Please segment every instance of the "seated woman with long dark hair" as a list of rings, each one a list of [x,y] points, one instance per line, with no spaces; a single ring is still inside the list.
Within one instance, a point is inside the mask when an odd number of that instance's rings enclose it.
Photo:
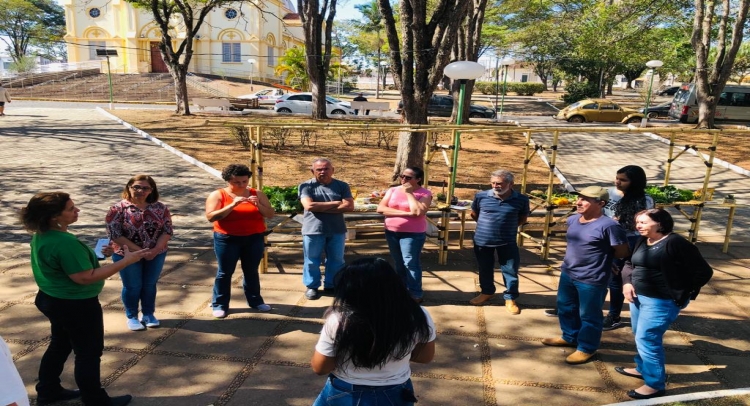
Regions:
[[[337,275],[334,303],[326,313],[324,325],[311,362],[313,371],[320,375],[330,374],[326,384],[313,406],[332,405],[412,405],[416,401],[411,380],[410,362],[429,363],[434,357],[436,334],[434,324],[428,312],[412,300],[402,280],[385,260],[378,258],[361,258],[349,264]]]

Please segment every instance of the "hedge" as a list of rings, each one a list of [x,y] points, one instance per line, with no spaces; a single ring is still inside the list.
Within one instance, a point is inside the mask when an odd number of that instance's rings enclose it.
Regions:
[[[540,93],[546,90],[545,85],[541,83],[527,82],[509,82],[505,84],[507,92],[512,92],[524,96],[532,96],[535,94]],[[502,90],[503,84],[494,82],[476,82],[474,86],[475,90],[480,92],[485,95],[489,95],[502,94]]]

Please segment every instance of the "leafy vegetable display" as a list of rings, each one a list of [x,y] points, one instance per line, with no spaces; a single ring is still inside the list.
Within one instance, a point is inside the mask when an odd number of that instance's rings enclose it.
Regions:
[[[296,186],[287,187],[271,186],[263,186],[263,191],[267,196],[272,206],[276,212],[285,213],[302,212],[303,208],[298,197],[298,191]]]
[[[551,201],[553,205],[562,206],[571,205],[575,203],[577,196],[571,193],[563,192],[559,192],[557,193],[553,193]],[[541,199],[546,201],[546,193],[542,191],[538,190],[534,190],[529,193],[530,195]]]
[[[698,198],[700,198],[700,192],[694,192],[690,190],[682,189],[678,189],[677,187],[670,185],[664,186],[648,185],[645,192],[653,198],[656,203],[668,203],[688,201]]]

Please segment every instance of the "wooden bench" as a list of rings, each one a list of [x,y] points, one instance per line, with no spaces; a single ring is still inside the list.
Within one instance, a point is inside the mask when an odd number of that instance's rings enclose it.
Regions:
[[[365,112],[369,110],[373,111],[377,111],[380,116],[383,111],[390,111],[390,103],[386,102],[373,102],[351,101],[351,108],[355,110],[359,110],[359,114],[365,114]]]
[[[218,107],[224,110],[228,110],[234,108],[233,104],[227,99],[223,99],[199,98],[192,98],[193,105],[197,106],[199,110],[204,110],[205,107]]]
[[[231,110],[243,111],[245,109],[259,109],[259,99],[256,98],[252,99],[248,99],[232,98],[228,100],[233,106]]]

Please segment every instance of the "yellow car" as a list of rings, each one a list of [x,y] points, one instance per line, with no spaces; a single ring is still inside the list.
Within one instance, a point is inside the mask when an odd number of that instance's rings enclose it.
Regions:
[[[605,99],[585,99],[572,104],[558,112],[558,114],[552,117],[558,120],[564,120],[573,123],[594,122],[616,122],[632,124],[641,122],[645,115],[634,110],[622,107],[612,101]]]

